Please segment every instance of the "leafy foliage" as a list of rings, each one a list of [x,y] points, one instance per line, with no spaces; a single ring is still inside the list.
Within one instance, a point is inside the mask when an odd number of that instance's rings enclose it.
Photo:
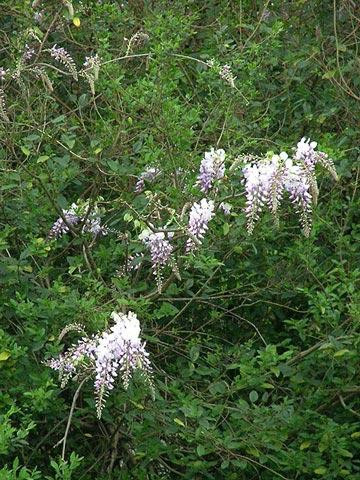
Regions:
[[[356,480],[360,476],[359,333],[359,133],[360,95],[357,56],[359,9],[354,1],[252,1],[136,0],[121,3],[114,1],[0,1],[0,207],[0,479],[163,479],[316,478]],[[243,198],[235,198],[229,215],[215,216],[194,256],[176,250],[180,269],[166,263],[158,290],[151,266],[151,256],[138,234],[161,211],[171,225],[178,207],[203,198],[196,183],[204,151],[224,149],[231,160],[249,153],[259,156],[290,150],[302,136],[312,137],[334,162],[340,180],[335,184],[328,175],[321,176],[311,235],[304,239],[289,204],[276,229],[268,213],[248,237]],[[60,335],[71,324],[81,323],[90,334],[108,329],[111,311],[134,311],[142,321],[141,327],[154,371],[155,399],[135,376],[127,391],[116,387],[108,398],[101,420],[96,419],[92,385],[70,382],[63,390],[46,364],[80,338],[77,330]],[[85,228],[100,216],[110,234],[101,236]],[[81,210],[75,225],[66,225],[66,214],[75,201]],[[68,234],[55,239],[48,233],[58,217]],[[223,180],[231,197],[241,179],[226,174]],[[140,176],[150,166],[157,175]],[[140,178],[143,188],[133,192]]]

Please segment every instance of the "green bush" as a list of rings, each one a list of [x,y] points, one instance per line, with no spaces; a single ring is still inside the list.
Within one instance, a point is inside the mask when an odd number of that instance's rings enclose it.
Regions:
[[[174,479],[358,479],[360,474],[359,333],[360,304],[359,285],[359,142],[358,9],[354,1],[207,1],[183,0],[81,1],[0,1],[0,223],[0,479]],[[336,183],[327,174],[319,173],[319,201],[313,212],[312,233],[305,239],[290,201],[284,205],[277,229],[270,214],[264,214],[251,236],[247,235],[240,173],[227,173],[222,185],[232,207],[230,216],[215,216],[199,250],[192,256],[185,256],[180,238],[175,253],[179,268],[166,266],[159,291],[148,251],[138,237],[145,227],[161,221],[175,224],[180,207],[203,198],[195,184],[202,155],[212,147],[226,150],[228,166],[240,156],[288,151],[304,136],[312,138],[334,160],[339,179]],[[137,375],[126,391],[118,384],[109,396],[101,418],[97,420],[92,382],[69,382],[63,390],[46,362],[67,349],[82,336],[68,325],[81,323],[89,335],[111,327],[110,312],[136,312],[153,368],[154,398]],[[61,238],[48,237],[53,223],[74,203],[83,208],[82,217],[97,210],[110,234],[94,237],[77,226]],[[135,195],[136,182],[149,165],[162,171],[154,183],[145,179],[145,191]],[[69,53],[57,60],[53,45]],[[230,75],[224,76],[223,66],[230,66]]]

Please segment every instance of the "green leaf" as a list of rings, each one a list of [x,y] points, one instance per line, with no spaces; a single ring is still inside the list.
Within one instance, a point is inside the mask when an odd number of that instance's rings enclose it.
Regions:
[[[8,351],[3,351],[1,352],[0,353],[0,361],[6,361],[11,355],[12,354]]]
[[[343,349],[341,350],[340,350],[334,353],[334,357],[340,357],[348,353],[349,353],[351,352],[347,349]]]
[[[273,389],[275,388],[274,385],[264,382],[266,383],[261,384],[262,387],[268,389]]]
[[[200,349],[199,345],[193,345],[190,350],[189,355],[192,362],[194,362],[198,359],[200,351]]]
[[[40,164],[45,162],[46,161],[50,158],[48,155],[42,155],[44,156],[39,156],[36,163],[40,163]]]
[[[174,423],[183,427],[185,427],[185,424],[178,418],[174,418]]]
[[[253,390],[252,390],[249,395],[249,398],[252,403],[255,403],[258,399],[258,395],[257,391]]]
[[[196,450],[198,455],[198,456],[202,456],[205,455],[206,451],[204,446],[202,445],[198,445]]]
[[[335,70],[332,70],[325,72],[322,77],[322,79],[330,79],[334,77],[337,71]]]
[[[344,457],[349,458],[353,458],[353,454],[349,451],[345,449],[341,448],[339,450],[339,454]]]
[[[226,385],[223,381],[219,381],[219,382],[214,383],[209,386],[209,391],[210,391],[212,395],[216,395],[218,393],[223,394],[226,390]]]
[[[310,447],[311,443],[310,441],[306,441],[302,442],[300,446],[300,450],[304,450]]]
[[[25,146],[22,146],[20,147],[22,152],[23,152],[25,156],[29,156],[31,152],[30,152],[29,148]]]
[[[314,470],[314,473],[318,475],[323,475],[327,472],[327,468],[323,467],[319,467]]]
[[[225,236],[229,233],[230,227],[231,226],[227,223],[224,223],[223,226],[223,235]]]

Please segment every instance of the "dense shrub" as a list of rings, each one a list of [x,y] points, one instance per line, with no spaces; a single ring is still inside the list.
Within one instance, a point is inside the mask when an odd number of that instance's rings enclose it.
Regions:
[[[0,479],[217,479],[358,479],[360,475],[359,342],[359,138],[360,90],[357,59],[359,8],[354,1],[193,1],[37,1],[0,1],[0,223]],[[250,157],[271,159],[275,153],[291,150],[304,135],[318,142],[318,149],[333,159],[339,178],[336,183],[323,169],[318,171],[319,203],[313,206],[311,234],[304,237],[291,201],[285,201],[276,227],[271,214],[264,211],[251,236],[247,233],[242,167]],[[140,375],[136,375],[126,391],[119,382],[109,396],[98,420],[92,383],[79,377],[62,389],[48,363],[83,337],[78,324],[90,335],[112,328],[112,311],[137,313],[153,370],[151,376],[154,398]],[[201,160],[211,148],[226,150],[225,176],[215,180],[209,199],[231,203],[230,215],[219,212],[212,219],[200,246],[185,230],[191,205],[205,197],[197,182]],[[152,267],[149,234],[160,227],[176,227],[173,259],[158,271]],[[185,254],[185,243],[196,243],[194,254]]]

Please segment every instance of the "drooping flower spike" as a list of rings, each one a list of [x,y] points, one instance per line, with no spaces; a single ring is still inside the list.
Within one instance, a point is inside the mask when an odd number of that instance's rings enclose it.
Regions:
[[[111,328],[93,337],[83,337],[78,343],[74,345],[65,353],[47,362],[48,366],[58,372],[62,387],[75,375],[91,375],[95,376],[94,388],[96,400],[98,417],[100,418],[108,395],[114,387],[115,381],[119,377],[124,389],[127,389],[135,370],[141,370],[148,384],[152,389],[152,369],[144,343],[140,340],[140,324],[135,313],[130,312],[126,314],[113,312],[111,318],[115,323]]]
[[[246,201],[245,213],[247,217],[247,230],[251,234],[262,210],[267,206],[277,220],[278,207],[283,199],[284,192],[288,193],[291,201],[300,217],[300,220],[305,236],[309,236],[311,229],[311,220],[312,206],[317,203],[318,189],[314,166],[318,163],[325,167],[336,180],[337,176],[333,161],[323,152],[315,151],[317,144],[304,137],[297,145],[293,158],[289,158],[285,151],[278,155],[274,155],[270,158],[245,157],[243,170]]]
[[[88,213],[89,206],[89,202],[85,202],[84,204],[79,206],[74,202],[69,209],[62,211],[64,219],[61,217],[58,218],[51,228],[48,235],[48,239],[58,238],[69,232],[71,226],[75,226],[80,223],[84,222],[82,229],[82,233],[90,232],[95,237],[99,235],[107,235],[108,229],[101,224],[100,213],[99,209],[95,203],[92,212]]]
[[[215,180],[218,180],[224,177],[225,169],[225,151],[221,149],[215,151],[213,147],[209,152],[205,152],[204,158],[202,159],[200,167],[200,172],[197,180],[197,184],[199,185],[201,190],[206,193],[211,189]]]
[[[190,237],[187,241],[186,246],[186,252],[188,253],[196,249],[197,245],[200,245],[205,234],[208,229],[208,225],[209,221],[213,218],[214,214],[214,201],[204,198],[198,203],[194,203],[191,208],[190,213],[189,219],[188,230]]]

